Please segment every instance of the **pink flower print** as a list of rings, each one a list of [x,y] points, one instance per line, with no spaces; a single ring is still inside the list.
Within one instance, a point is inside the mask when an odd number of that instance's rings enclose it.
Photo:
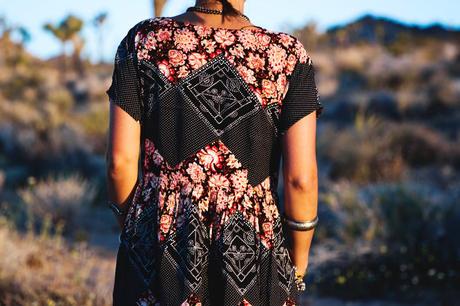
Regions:
[[[230,151],[226,145],[220,140],[218,140],[217,144],[219,148],[220,152],[224,153],[222,154],[226,154],[230,153]]]
[[[262,187],[261,188],[261,184],[259,184],[253,187],[253,191],[256,196],[260,197],[264,196],[264,191]]]
[[[292,74],[293,71],[297,62],[297,57],[293,54],[289,54],[288,58],[287,56],[286,72],[288,75]]]
[[[183,180],[183,176],[181,172],[180,171],[176,171],[171,173],[171,182],[173,182],[170,186],[171,189],[173,189],[177,188],[181,186]]]
[[[156,35],[158,41],[167,41],[171,39],[172,33],[170,30],[166,29],[159,29]]]
[[[245,209],[246,210],[248,210],[252,208],[254,204],[250,197],[246,194],[245,195],[244,193],[243,198],[241,203],[242,205]]]
[[[201,45],[205,48],[206,52],[211,53],[215,52],[216,44],[216,42],[212,40],[208,40],[206,39],[201,41]]]
[[[158,189],[159,186],[161,182],[161,178],[158,176],[154,174],[152,178],[150,180],[150,186],[154,189]]]
[[[188,180],[186,176],[183,176],[183,180],[184,182],[182,183],[181,194],[184,195],[189,195],[193,188],[192,184],[188,181],[185,180]]]
[[[146,138],[144,142],[144,147],[146,155],[152,155],[154,153],[155,149],[155,147],[154,142],[147,138]]]
[[[204,189],[203,185],[199,184],[195,185],[194,184],[192,191],[192,196],[196,199],[200,198],[202,196]]]
[[[236,57],[240,58],[244,58],[245,56],[244,49],[242,45],[240,44],[236,44],[231,48],[229,50],[230,54],[231,54]]]
[[[205,197],[206,198],[202,198],[198,203],[199,210],[201,213],[206,212],[209,210],[209,198]]]
[[[150,57],[147,49],[142,48],[138,50],[137,55],[137,56],[139,60],[144,59],[148,60]]]
[[[197,69],[204,65],[207,62],[206,57],[204,54],[193,52],[188,56],[188,60],[192,69]]]
[[[255,84],[257,80],[254,75],[254,71],[250,69],[249,70],[246,66],[240,65],[236,67],[238,71],[245,81],[250,84]]]
[[[263,69],[265,65],[265,59],[260,57],[260,55],[258,54],[254,55],[251,51],[247,59],[248,67],[253,69],[257,71]]]
[[[258,42],[257,38],[252,31],[241,31],[237,34],[240,42],[246,50],[247,49],[256,50],[258,46]]]
[[[227,158],[227,165],[231,168],[240,168],[242,165],[240,161],[236,158],[234,154],[229,154]]]
[[[284,47],[288,48],[292,43],[294,39],[289,35],[285,33],[281,33],[279,36],[279,41]]]
[[[301,63],[310,63],[310,58],[307,52],[302,43],[298,40],[297,39],[295,46],[295,50],[298,58]]]
[[[280,75],[279,73],[276,83],[277,91],[282,93],[284,90],[287,84],[287,79],[285,74],[281,73]]]
[[[277,96],[277,89],[276,84],[272,81],[267,79],[263,79],[262,82],[262,92],[265,97],[270,98],[276,98]]]
[[[159,152],[160,151],[156,150],[155,151],[152,158],[153,162],[156,166],[160,166],[163,162],[163,158]]]
[[[230,182],[226,176],[218,173],[214,174],[209,177],[209,185],[210,187],[214,187],[219,189],[223,189],[221,188],[228,190],[230,185]]]
[[[187,168],[186,171],[190,176],[193,182],[198,183],[200,183],[205,180],[206,176],[206,175],[203,170],[203,169],[200,165],[195,162],[191,163],[190,163]]]
[[[195,296],[193,296],[188,298],[187,299],[187,300],[183,302],[180,306],[202,306],[202,303],[196,300],[198,299],[193,297]]]
[[[231,202],[227,194],[224,190],[220,189],[219,190],[217,193],[216,206],[216,212],[219,213],[223,211]]]
[[[278,215],[277,206],[272,203],[274,202],[270,203],[264,202],[263,208],[263,212],[266,218],[266,219],[271,221]]]
[[[179,78],[185,78],[189,73],[190,72],[188,68],[186,67],[188,66],[180,66],[178,71],[177,76]]]
[[[138,31],[135,36],[135,40],[134,38],[135,44],[134,42],[135,49],[137,49],[139,45],[139,44],[142,40],[142,36],[143,36],[141,32],[139,31]]]
[[[217,43],[219,43],[221,47],[224,47],[232,45],[235,41],[236,38],[235,37],[231,32],[225,29],[220,29],[215,32],[214,37]]]
[[[235,58],[232,54],[231,56],[226,50],[225,55],[226,53],[226,58],[230,63],[235,64]]]
[[[233,174],[230,175],[231,182],[232,181],[233,188],[239,191],[242,191],[246,189],[248,182],[247,173],[247,169],[243,169],[235,171]]]
[[[160,219],[160,229],[162,233],[167,234],[171,224],[172,219],[170,215],[166,214],[163,214]]]
[[[214,146],[207,145],[206,147],[200,150],[197,154],[199,161],[203,164],[205,168],[214,171],[218,168],[220,169],[222,166],[222,161],[223,157],[222,156],[219,152],[218,148]]]
[[[176,199],[177,195],[176,193],[170,193],[165,203],[166,205],[165,209],[166,209],[167,212],[172,213],[174,212],[175,207],[176,203]]]
[[[271,38],[270,36],[263,33],[257,33],[256,36],[258,41],[261,48],[264,49],[269,46],[270,42],[271,42]]]
[[[168,52],[169,62],[170,62],[172,66],[180,66],[185,64],[186,56],[180,51],[174,49],[170,49]]]
[[[212,33],[212,29],[204,26],[198,25],[196,25],[194,26],[195,30],[200,37],[204,37],[210,35]]]
[[[247,217],[249,222],[251,223],[249,224],[252,224],[256,231],[257,233],[258,231],[258,226],[259,222],[258,218],[254,215],[255,214],[249,213]]]
[[[167,25],[172,21],[169,19],[163,19],[159,18],[158,21],[160,25]],[[152,18],[152,22],[156,19],[155,17],[153,20]]]
[[[286,63],[287,54],[285,49],[281,47],[278,45],[272,45],[268,50],[267,52],[268,56],[268,61],[271,68],[274,73],[282,72]]]
[[[170,75],[170,71],[168,63],[166,60],[164,60],[157,64],[157,65],[159,69],[165,76],[165,77],[169,78],[171,74]]]
[[[160,175],[161,180],[160,181],[160,186],[161,190],[164,190],[168,188],[169,184],[169,178],[167,174],[163,172],[161,172]]]
[[[252,306],[246,299],[242,299],[244,300],[240,303],[241,304],[237,306]]]
[[[157,42],[156,37],[155,39],[155,34],[153,32],[149,32],[147,35],[145,43],[145,47],[149,50],[154,50],[156,48]]]
[[[197,44],[198,44],[198,40],[193,32],[186,28],[182,29],[177,30],[174,38],[174,42],[177,48],[183,50],[184,52],[188,52],[193,50],[195,49]]]
[[[253,91],[258,99],[262,106],[265,107],[266,105],[266,100],[263,98],[261,89],[259,88],[254,88],[251,84],[250,87]]]
[[[262,228],[264,233],[267,238],[271,238],[273,235],[273,226],[272,222],[265,222],[263,223],[262,224]]]
[[[255,192],[254,188],[255,187],[250,184],[248,184],[247,187],[247,192],[250,196],[251,195]]]
[[[265,201],[268,203],[273,203],[274,200],[272,191],[268,190],[265,193]]]
[[[270,177],[266,177],[259,185],[263,190],[270,190],[271,184],[271,182]]]

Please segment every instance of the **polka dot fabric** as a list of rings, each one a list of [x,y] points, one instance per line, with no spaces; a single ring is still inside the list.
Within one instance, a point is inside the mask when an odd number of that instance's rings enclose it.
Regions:
[[[260,28],[226,29],[195,25],[165,17],[157,17],[141,21],[131,28],[118,46],[111,85],[107,92],[109,99],[142,125],[142,176],[137,185],[120,238],[114,292],[114,305],[253,305],[298,305],[298,293],[294,281],[294,269],[288,253],[279,211],[279,200],[277,192],[280,153],[279,138],[297,121],[315,110],[317,119],[323,110],[316,87],[313,63],[301,42],[292,35]]]

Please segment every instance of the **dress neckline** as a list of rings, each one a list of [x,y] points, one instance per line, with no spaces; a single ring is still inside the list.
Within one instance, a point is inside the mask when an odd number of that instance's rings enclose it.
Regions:
[[[217,27],[205,25],[194,24],[188,21],[183,21],[177,20],[171,17],[161,17],[162,19],[166,19],[176,24],[176,25],[180,25],[188,27],[201,27],[205,29],[209,29],[217,31],[219,30],[238,31],[248,31],[261,32],[267,30],[264,28],[259,26],[251,25],[252,26],[257,28],[244,28],[250,26],[246,26],[241,28],[233,28]]]

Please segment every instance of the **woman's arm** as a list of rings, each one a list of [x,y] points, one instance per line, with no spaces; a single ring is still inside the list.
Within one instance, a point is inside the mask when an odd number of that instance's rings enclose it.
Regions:
[[[108,144],[106,154],[106,169],[107,181],[108,199],[118,204],[120,208],[125,209],[130,202],[135,191],[138,178],[138,172],[140,148],[140,124],[131,116],[116,104],[110,101],[110,119],[108,137]],[[119,217],[118,220],[121,228],[123,227],[124,217]]]
[[[283,154],[284,207],[285,214],[291,219],[298,221],[302,221],[313,220],[317,213],[318,203],[318,183],[316,153],[316,110],[298,121],[286,132],[282,140]],[[293,262],[301,273],[307,269],[311,243],[314,233],[314,229],[304,231],[290,230],[286,227],[292,243],[290,253]]]

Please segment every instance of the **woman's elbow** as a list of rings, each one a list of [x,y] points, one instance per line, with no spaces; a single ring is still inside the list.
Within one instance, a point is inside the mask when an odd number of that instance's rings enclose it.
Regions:
[[[131,156],[119,153],[106,153],[106,165],[107,175],[111,177],[115,177],[138,166],[138,157]]]
[[[317,174],[315,171],[311,171],[309,175],[306,174],[302,175],[290,175],[288,172],[285,176],[284,181],[284,185],[291,189],[293,191],[297,191],[301,193],[309,193],[316,189],[317,187],[317,183],[318,179]]]

